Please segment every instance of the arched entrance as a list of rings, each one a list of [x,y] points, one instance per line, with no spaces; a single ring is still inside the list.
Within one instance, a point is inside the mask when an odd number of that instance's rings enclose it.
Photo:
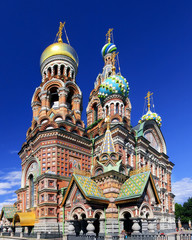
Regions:
[[[15,215],[13,217],[13,225],[14,229],[16,227],[22,227],[22,232],[24,232],[25,227],[27,227],[29,236],[34,226],[35,222],[35,213],[33,212],[22,212],[20,213],[15,213]]]
[[[75,213],[73,216],[74,220],[74,225],[76,236],[79,236],[81,229],[81,225],[79,219],[78,221],[78,217]]]
[[[95,228],[94,233],[95,231],[96,237],[98,237],[100,230],[100,214],[98,213],[96,213],[95,216],[96,219],[93,224]]]
[[[129,218],[131,218],[131,214],[128,212],[127,211],[124,215],[124,227],[123,225],[125,232],[128,234],[126,235],[131,235],[132,229],[132,225],[133,223],[131,219]]]
[[[86,216],[83,212],[81,215],[81,219],[82,218],[80,222],[81,224],[81,232],[82,230],[84,235],[85,234],[87,233],[87,225],[88,225],[86,220]]]

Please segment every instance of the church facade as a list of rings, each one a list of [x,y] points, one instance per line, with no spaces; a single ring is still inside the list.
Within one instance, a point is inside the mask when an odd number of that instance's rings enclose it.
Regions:
[[[147,96],[148,102],[148,110],[135,127],[131,127],[131,104],[129,98],[129,83],[121,74],[116,72],[117,47],[111,41],[111,30],[107,33],[108,39],[102,50],[102,55],[104,62],[103,70],[98,76],[94,84],[94,88],[91,92],[86,110],[87,114],[87,127],[81,119],[82,109],[82,93],[76,81],[79,60],[76,51],[68,44],[62,42],[62,23],[58,35],[58,42],[52,44],[45,49],[41,56],[40,64],[42,79],[40,86],[36,88],[31,103],[33,114],[32,123],[26,134],[26,140],[19,153],[21,160],[22,171],[21,188],[17,190],[17,211],[13,218],[13,227],[24,227],[33,228],[35,232],[46,232],[81,233],[93,232],[97,234],[118,234],[124,231],[128,232],[167,231],[175,229],[174,205],[174,196],[171,190],[171,174],[174,164],[169,160],[163,135],[160,128],[162,119],[150,109],[150,92]]]

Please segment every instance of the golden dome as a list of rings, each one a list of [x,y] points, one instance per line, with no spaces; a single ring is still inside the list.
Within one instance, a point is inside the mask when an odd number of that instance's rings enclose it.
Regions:
[[[55,55],[64,55],[69,57],[75,61],[78,67],[79,60],[78,62],[78,57],[76,51],[69,45],[65,43],[61,42],[56,42],[58,43],[54,43],[47,47],[43,52],[40,59],[40,65],[48,58]]]

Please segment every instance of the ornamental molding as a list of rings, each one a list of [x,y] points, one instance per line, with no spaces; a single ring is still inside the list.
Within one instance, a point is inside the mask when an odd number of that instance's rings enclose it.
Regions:
[[[61,80],[56,78],[52,78],[52,79],[48,81],[44,84],[42,88],[42,92],[46,92],[47,93],[48,92],[46,88],[46,91],[45,89],[48,85],[51,86],[51,83],[60,83],[62,87],[65,87],[64,82]],[[60,86],[59,88],[61,88]]]
[[[75,71],[75,75],[76,77],[78,67],[77,66],[76,62],[74,60],[67,56],[63,55],[55,55],[53,56],[52,56],[46,59],[42,64],[40,70],[41,68],[41,75],[43,75],[43,73],[48,67],[53,66],[56,64],[60,65],[64,65],[66,67],[70,67]]]
[[[104,99],[103,104],[104,105],[109,101],[114,99],[115,98],[122,100],[124,103],[125,98],[120,95],[116,94],[112,94],[108,96]]]

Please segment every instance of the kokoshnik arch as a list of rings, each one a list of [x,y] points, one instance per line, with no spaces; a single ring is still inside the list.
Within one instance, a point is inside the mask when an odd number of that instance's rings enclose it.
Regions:
[[[31,103],[33,114],[32,123],[26,134],[26,139],[19,153],[22,163],[22,181],[21,188],[17,190],[17,200],[16,204],[17,212],[12,217],[13,225],[18,232],[19,227],[32,227],[35,232],[74,232],[78,235],[81,230],[86,233],[92,230],[97,234],[119,234],[124,230],[128,232],[138,232],[162,230],[166,231],[175,229],[174,206],[174,196],[171,189],[171,174],[174,164],[168,159],[165,141],[160,128],[162,118],[151,110],[150,101],[151,92],[147,93],[148,110],[135,127],[130,126],[131,114],[131,103],[129,97],[129,85],[127,79],[116,71],[117,48],[115,44],[111,42],[112,30],[110,29],[107,34],[107,41],[101,51],[104,62],[102,73],[98,74],[89,98],[87,109],[87,128],[81,118],[82,108],[82,93],[76,81],[79,60],[76,52],[70,45],[62,41],[62,25],[61,23],[57,42],[52,44],[45,49],[41,56],[40,64],[42,79],[40,86],[36,88]]]

